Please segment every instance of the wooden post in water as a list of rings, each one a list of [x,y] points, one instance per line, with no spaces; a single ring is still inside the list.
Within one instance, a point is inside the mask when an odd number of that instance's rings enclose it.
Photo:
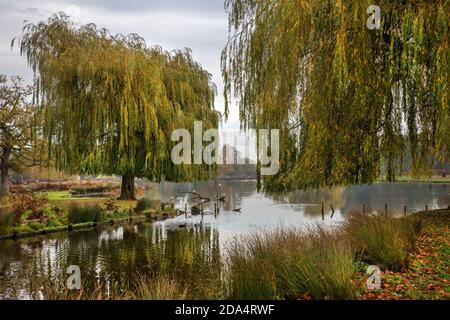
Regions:
[[[324,204],[322,201],[321,215],[322,213],[322,220],[324,220]]]
[[[389,205],[385,204],[385,213],[388,214],[388,206]]]
[[[407,213],[407,207],[408,206],[404,205],[404,214],[406,217]]]
[[[424,211],[428,211],[428,205],[426,205],[426,210]]]
[[[365,214],[365,204],[363,204],[363,207],[362,212],[364,216]]]
[[[185,216],[187,219],[187,203],[185,203]]]

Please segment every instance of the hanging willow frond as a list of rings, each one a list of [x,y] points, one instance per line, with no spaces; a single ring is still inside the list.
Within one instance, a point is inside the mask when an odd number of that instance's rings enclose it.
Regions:
[[[394,178],[405,149],[410,148],[412,155],[412,171],[416,174],[429,170],[432,159],[448,159],[450,153],[449,56],[449,24],[450,0],[424,1],[377,0],[381,10],[381,30],[370,30],[366,27],[367,9],[373,2],[366,0],[226,0],[225,6],[229,13],[230,37],[222,55],[222,67],[225,85],[225,99],[227,103],[233,96],[238,101],[241,121],[245,127],[281,129],[280,175],[266,179],[266,188],[280,190],[301,187],[317,187],[330,185],[372,182],[380,176],[383,166],[389,179]]]
[[[77,28],[64,13],[57,13],[41,23],[25,25],[20,43],[20,50],[35,73],[35,99],[44,110],[45,118],[44,135],[49,142],[49,150],[54,150],[57,168],[72,173],[107,174],[128,175],[147,178],[158,181],[164,179],[177,181],[204,178],[208,177],[210,171],[205,166],[174,166],[170,158],[172,144],[171,133],[174,129],[183,128],[193,131],[193,121],[202,120],[205,128],[217,127],[219,118],[214,108],[215,88],[211,81],[211,75],[193,60],[189,49],[165,53],[160,47],[147,47],[144,39],[136,34],[124,35],[111,35],[107,29],[98,29],[94,23]]]

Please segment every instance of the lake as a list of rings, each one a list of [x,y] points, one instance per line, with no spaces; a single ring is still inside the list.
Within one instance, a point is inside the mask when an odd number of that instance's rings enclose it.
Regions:
[[[27,239],[0,241],[0,298],[12,298],[27,299],[43,284],[62,288],[68,276],[66,272],[68,265],[80,265],[83,285],[86,289],[99,282],[108,289],[132,286],[138,277],[144,275],[154,275],[168,272],[184,284],[195,285],[200,279],[200,273],[206,270],[218,270],[231,243],[252,232],[283,226],[302,226],[315,224],[331,226],[342,221],[348,213],[364,208],[368,212],[384,212],[387,204],[388,212],[402,216],[405,205],[408,212],[447,207],[450,203],[450,184],[410,183],[381,183],[369,185],[330,188],[318,191],[299,191],[271,196],[256,192],[256,181],[214,181],[210,182],[182,184],[167,183],[148,185],[147,195],[167,202],[172,201],[177,208],[184,211],[185,203],[191,202],[194,192],[208,198],[225,197],[225,201],[219,203],[219,213],[215,215],[213,205],[204,204],[204,215],[190,216],[182,215],[174,219],[152,223],[136,223],[100,229],[57,234]],[[322,202],[325,211],[322,216]]]

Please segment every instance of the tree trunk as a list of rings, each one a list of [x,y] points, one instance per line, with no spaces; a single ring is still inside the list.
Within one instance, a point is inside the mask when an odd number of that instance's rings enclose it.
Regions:
[[[135,189],[134,182],[135,178],[136,177],[127,175],[122,177],[121,194],[119,198],[119,200],[135,200]]]
[[[0,166],[1,174],[0,181],[1,179],[0,186],[0,195],[5,195],[9,194],[9,177],[10,159],[11,153],[12,153],[10,149],[5,148],[4,147]]]

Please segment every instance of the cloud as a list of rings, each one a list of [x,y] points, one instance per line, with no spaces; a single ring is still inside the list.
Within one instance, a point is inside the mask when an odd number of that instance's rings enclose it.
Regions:
[[[223,0],[162,0],[164,1],[156,0],[133,0],[121,1],[99,0],[72,0],[71,3],[81,6],[91,6],[93,5],[110,11],[126,13],[147,12],[159,12],[163,11],[170,12],[180,12],[189,13],[193,12],[211,14],[222,14],[223,10]]]
[[[218,95],[216,101],[216,107],[219,111],[223,111],[224,104],[223,95],[223,84],[220,66],[220,54],[226,42],[228,34],[227,15],[223,7],[223,0],[139,0],[119,1],[97,0],[17,0],[13,2],[6,0],[0,0],[0,73],[5,73],[9,75],[20,75],[26,80],[31,82],[32,78],[31,72],[27,66],[24,58],[19,56],[17,48],[11,52],[10,45],[11,39],[20,35],[24,20],[35,22],[45,19],[53,13],[60,11],[69,12],[78,21],[83,24],[92,22],[108,29],[113,33],[137,33],[145,39],[148,45],[160,45],[166,50],[170,50],[188,47],[192,49],[194,58],[213,75],[213,80],[218,88]],[[230,113],[230,121],[238,121],[238,110],[232,109]]]

